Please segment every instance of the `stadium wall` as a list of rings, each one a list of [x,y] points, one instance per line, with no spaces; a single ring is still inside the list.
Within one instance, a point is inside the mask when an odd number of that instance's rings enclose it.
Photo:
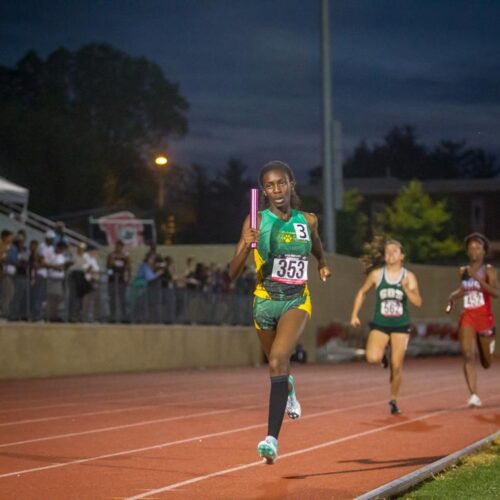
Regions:
[[[170,369],[257,365],[262,361],[259,343],[252,327],[232,327],[181,325],[124,325],[11,323],[0,327],[1,348],[0,353],[0,379],[43,377],[97,373],[166,370]]]
[[[39,377],[76,374],[224,366],[239,366],[260,364],[262,357],[257,338],[252,327],[181,325],[133,325],[4,323],[0,327],[0,378]],[[313,258],[310,265],[310,283],[313,305],[313,316],[302,338],[302,342],[308,353],[308,361],[315,361],[317,333],[332,322],[348,324],[353,299],[364,278],[361,265],[356,258],[331,254],[328,259],[334,275],[327,283],[320,283]],[[411,265],[408,267],[417,274],[424,303],[421,309],[411,308],[413,323],[446,322],[457,324],[460,307],[456,307],[448,317],[443,312],[449,293],[459,285],[457,267]],[[188,256],[207,264],[212,262],[223,265],[228,263],[234,251],[234,245],[217,245],[203,246],[187,245],[157,248],[161,254],[173,256],[179,276],[183,274],[185,261]],[[365,325],[373,314],[374,293],[367,297],[360,316]],[[141,260],[145,252],[143,248],[134,250],[132,257],[136,262]],[[494,315],[500,322],[500,299],[493,301]],[[367,329],[350,332],[361,337]],[[496,350],[500,352],[500,341]]]

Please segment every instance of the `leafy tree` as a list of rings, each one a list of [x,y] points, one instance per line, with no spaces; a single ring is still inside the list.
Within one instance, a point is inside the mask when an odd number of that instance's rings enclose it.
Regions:
[[[148,167],[150,151],[165,147],[170,136],[181,136],[187,132],[187,121],[184,114],[188,107],[186,99],[180,95],[178,85],[168,81],[157,65],[143,58],[134,58],[106,44],[90,44],[74,52],[61,48],[49,55],[45,61],[32,51],[19,61],[15,68],[0,67],[0,105],[3,111],[0,117],[0,170],[1,174],[30,188],[32,209],[48,214],[86,209],[109,203],[150,209],[156,188],[155,172]]]
[[[249,190],[252,184],[249,178],[246,176],[247,166],[235,159],[230,159],[225,169],[221,172],[219,172],[212,184],[214,198],[211,208],[213,217],[210,232],[214,242],[221,243],[235,242],[240,238],[241,225],[245,217],[249,212]]]
[[[406,125],[401,127],[395,127],[386,135],[382,144],[375,144],[371,149],[364,140],[359,143],[352,155],[344,164],[344,172],[346,177],[380,177],[389,176],[409,180],[413,178],[423,179],[466,178],[477,178],[492,177],[498,174],[500,169],[494,156],[488,154],[479,148],[465,148],[465,141],[459,142],[444,140],[434,148],[430,148],[418,142],[414,127]],[[321,178],[321,173],[317,168],[310,171],[310,178],[317,183]]]
[[[210,177],[204,165],[194,164],[189,167],[174,166],[167,171],[166,181],[167,195],[167,204],[166,213],[175,215],[176,227],[176,233],[173,240],[177,243],[234,243],[239,239],[242,221],[249,212],[249,189],[251,184],[246,175],[247,168],[241,161],[231,158],[225,168],[217,173],[215,177]],[[163,221],[165,213],[158,217]]]
[[[345,162],[344,170],[347,177],[367,176],[372,177],[391,176],[405,178],[410,178],[415,175],[425,162],[427,153],[426,148],[418,143],[414,128],[407,125],[400,128],[395,126],[386,136],[384,144],[374,146],[372,151],[363,140],[355,151],[352,157]]]
[[[353,189],[344,191],[343,202],[343,208],[337,211],[337,253],[355,256],[361,255],[364,243],[366,240],[368,232],[368,216],[360,210],[360,208],[363,198],[357,189]]]
[[[378,215],[376,232],[383,233],[402,242],[409,260],[418,263],[425,263],[438,260],[444,260],[455,256],[461,249],[461,245],[450,232],[448,225],[452,215],[446,210],[446,202],[442,200],[433,202],[429,195],[424,193],[421,184],[414,179],[407,186],[403,187],[391,206],[388,207]]]
[[[186,170],[185,181],[182,190],[185,201],[184,206],[181,211],[184,215],[181,223],[178,237],[178,241],[185,243],[214,243],[213,234],[213,213],[215,198],[213,190],[213,182],[210,178],[204,166],[195,164]],[[178,212],[181,207],[177,207],[176,212]]]
[[[465,160],[461,166],[460,171],[461,177],[470,178],[488,178],[496,176],[500,173],[500,167],[497,162],[495,157],[492,155],[488,155],[484,150],[477,148],[469,149],[465,152]]]

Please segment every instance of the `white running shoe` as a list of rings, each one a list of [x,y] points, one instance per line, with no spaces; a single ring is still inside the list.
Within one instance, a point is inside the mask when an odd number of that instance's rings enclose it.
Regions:
[[[467,403],[470,408],[474,408],[481,407],[482,405],[482,403],[478,395],[476,394],[472,394],[468,400],[468,403]]]
[[[297,419],[301,417],[301,406],[295,395],[289,395],[287,401],[286,410],[287,416],[291,419]]]
[[[287,416],[291,419],[297,419],[301,417],[301,406],[296,397],[295,387],[294,383],[294,379],[292,375],[289,375],[288,379],[291,386],[291,390],[289,392],[286,406],[286,410]]]
[[[276,439],[272,436],[267,436],[263,441],[259,442],[257,447],[257,451],[260,457],[264,458],[265,462],[269,465],[273,464],[277,458],[278,452],[278,443]]]

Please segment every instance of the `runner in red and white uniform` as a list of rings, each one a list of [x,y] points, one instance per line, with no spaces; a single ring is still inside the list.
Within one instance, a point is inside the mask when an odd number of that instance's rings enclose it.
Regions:
[[[490,367],[492,354],[495,348],[495,331],[494,320],[491,308],[491,297],[498,297],[497,273],[494,267],[483,262],[489,248],[489,241],[481,233],[473,233],[465,238],[465,243],[469,264],[461,267],[459,271],[461,282],[460,288],[451,293],[449,297],[446,312],[450,313],[454,301],[463,297],[463,311],[460,317],[459,328],[459,334],[461,349],[464,359],[464,373],[470,393],[468,403],[469,407],[478,407],[482,404],[477,392],[477,378],[475,364],[476,345],[479,352],[481,364],[485,369]]]

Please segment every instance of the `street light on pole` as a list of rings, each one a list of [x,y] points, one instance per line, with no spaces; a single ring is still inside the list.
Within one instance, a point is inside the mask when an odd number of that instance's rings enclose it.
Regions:
[[[165,178],[164,173],[166,166],[168,163],[168,158],[163,155],[157,155],[154,161],[158,169],[159,175],[159,183],[158,202],[158,206],[160,210],[164,208],[165,200]]]

